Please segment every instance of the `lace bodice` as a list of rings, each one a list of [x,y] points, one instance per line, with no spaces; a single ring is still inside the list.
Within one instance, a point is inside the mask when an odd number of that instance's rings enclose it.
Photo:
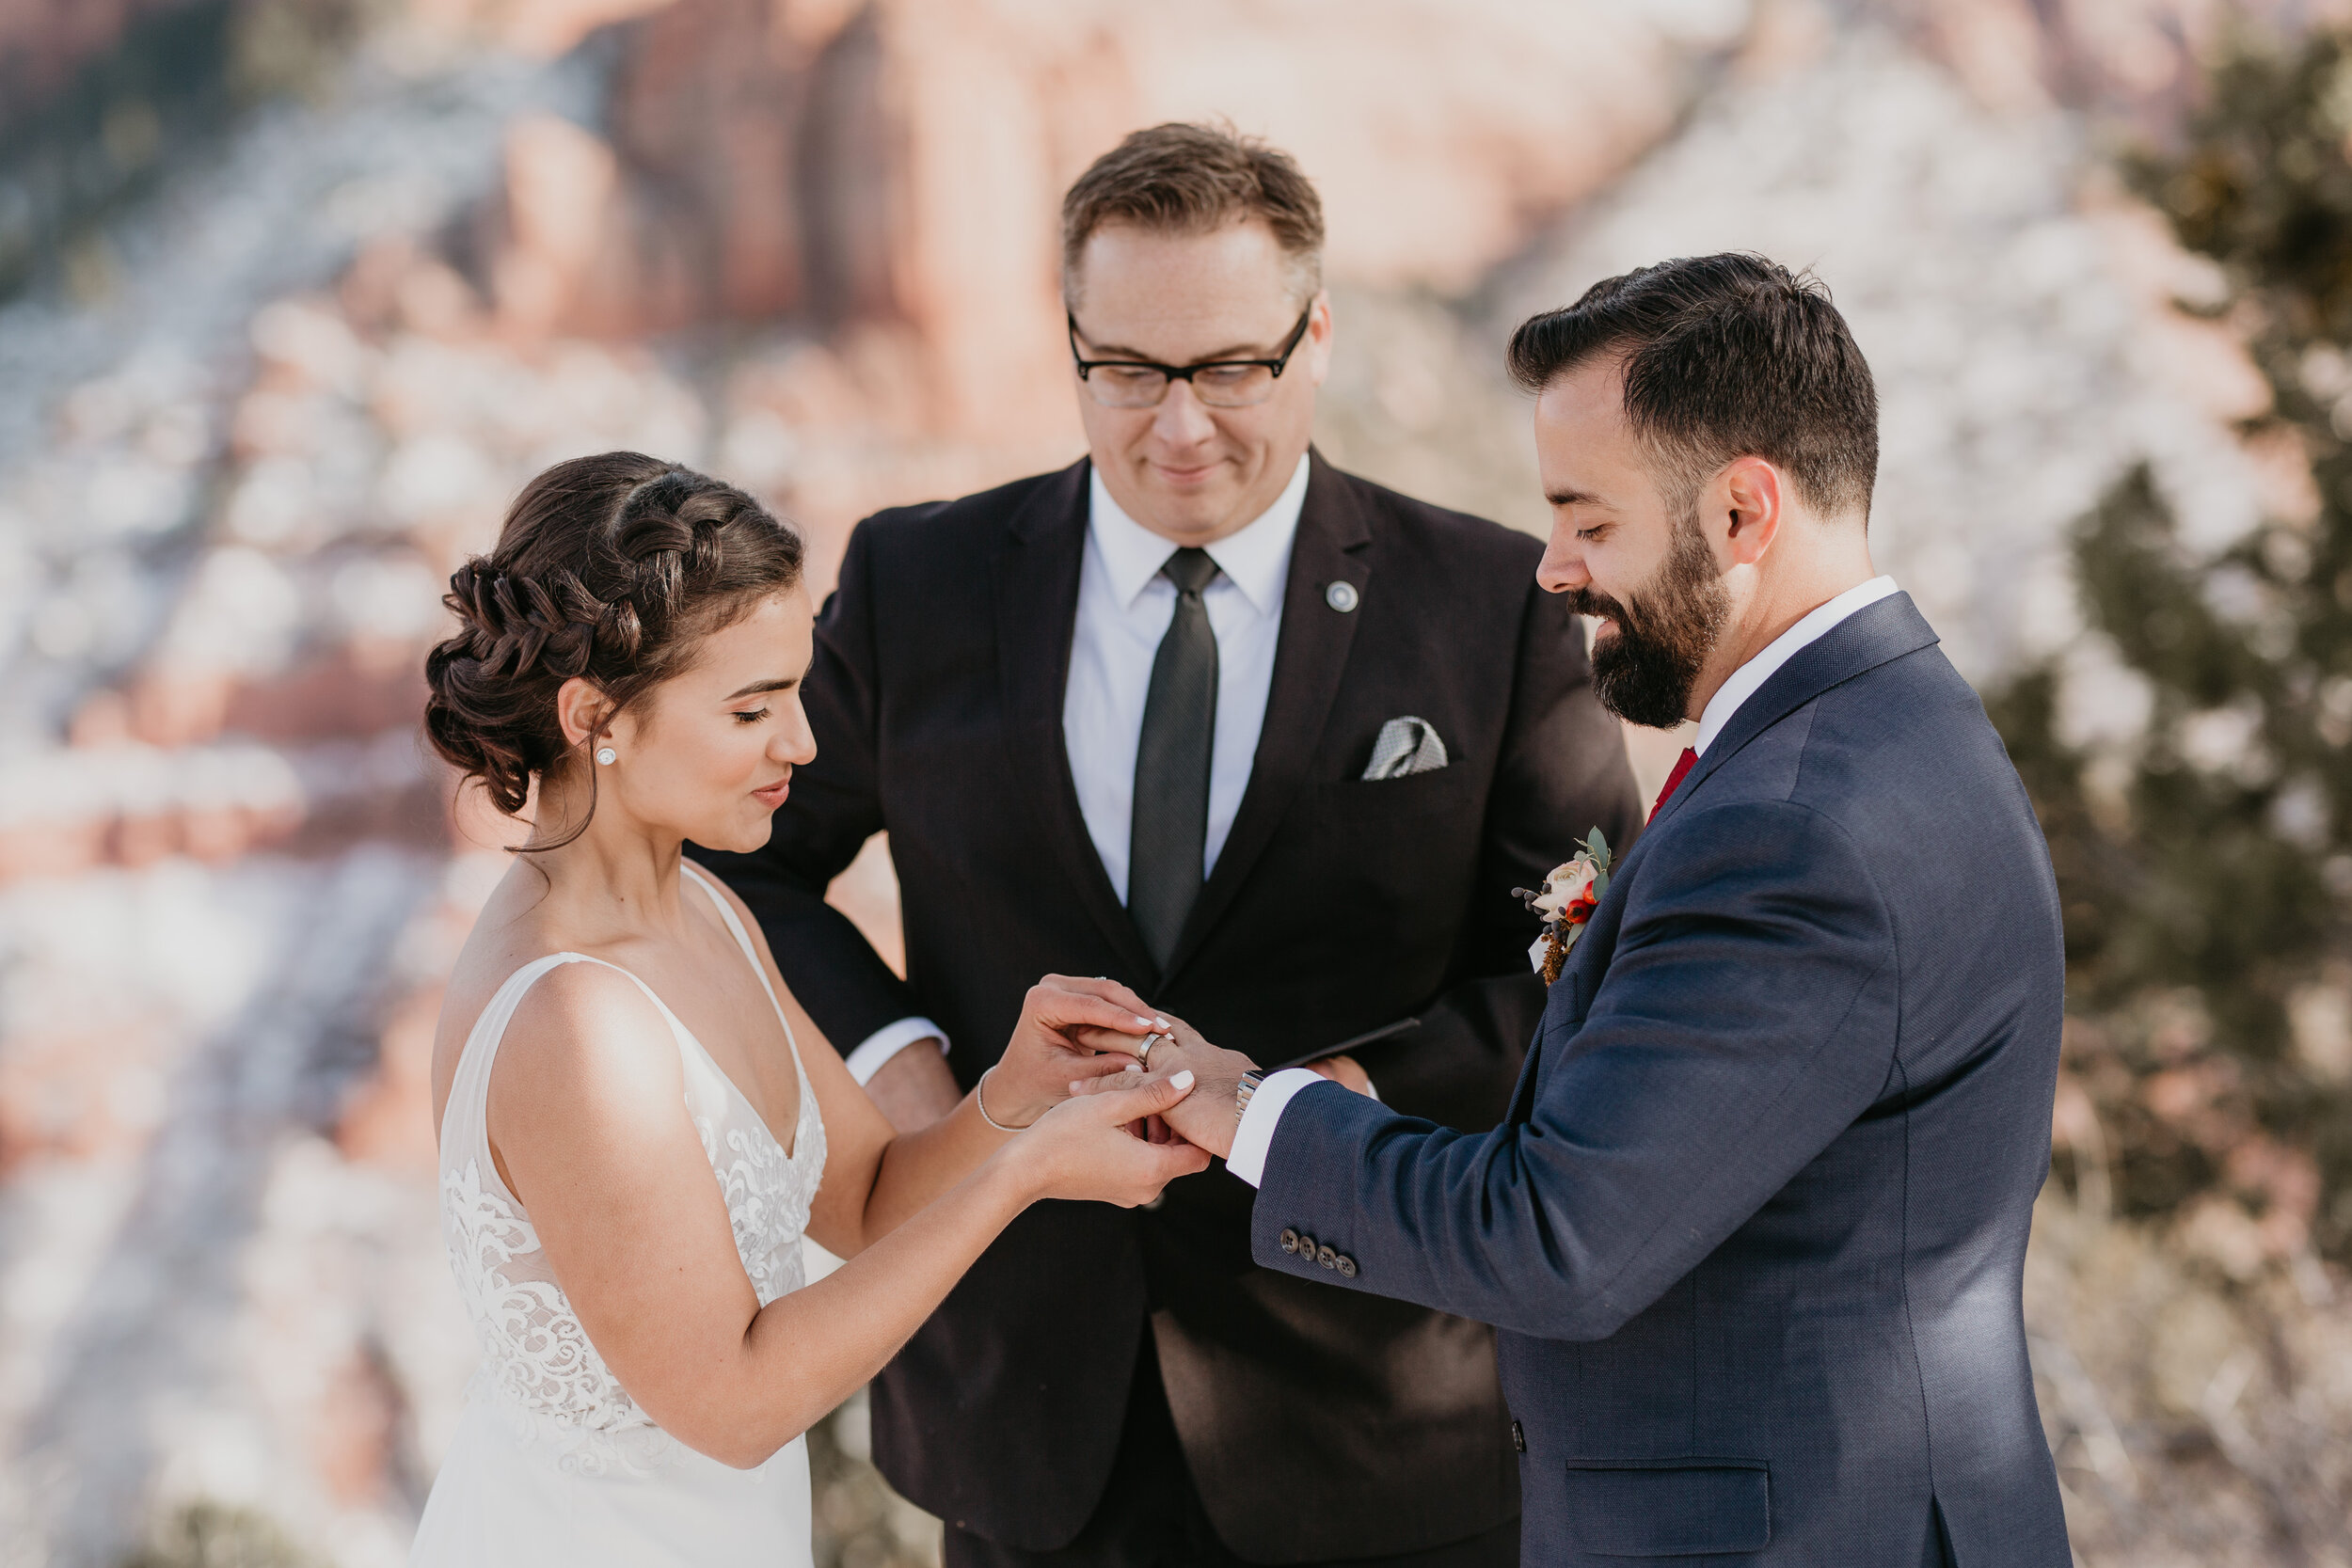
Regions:
[[[500,1178],[487,1146],[485,1114],[492,1064],[505,1027],[531,985],[561,964],[604,960],[564,951],[539,958],[509,977],[484,1010],[463,1048],[444,1118],[439,1164],[444,1229],[451,1265],[485,1354],[469,1396],[499,1404],[522,1441],[549,1444],[564,1469],[647,1473],[675,1456],[678,1446],[642,1412],[604,1364],[549,1269],[529,1215]],[[739,1259],[762,1307],[803,1284],[801,1240],[827,1156],[822,1119],[803,1071],[792,1149],[788,1155],[746,1098],[660,997],[628,972],[608,964],[638,984],[668,1022],[684,1065],[684,1101],[724,1198]],[[683,874],[707,891],[775,1005],[774,993],[735,911],[690,862]],[[799,1071],[798,1045],[779,1004],[775,1008]]]

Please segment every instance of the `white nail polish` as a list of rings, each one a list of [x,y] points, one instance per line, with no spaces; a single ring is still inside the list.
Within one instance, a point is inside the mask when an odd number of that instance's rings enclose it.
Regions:
[[[1165,1018],[1154,1018],[1153,1022],[1161,1031],[1168,1031],[1173,1027]]]
[[[1193,1072],[1187,1069],[1176,1073],[1170,1080],[1171,1085],[1180,1090],[1189,1089],[1195,1081]]]

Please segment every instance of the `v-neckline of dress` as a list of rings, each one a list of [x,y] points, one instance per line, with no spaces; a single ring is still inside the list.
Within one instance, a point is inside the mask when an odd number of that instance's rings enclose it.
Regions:
[[[811,1093],[788,1024],[785,1024],[787,1049],[793,1059],[799,1101],[789,1146],[777,1137],[764,1114],[713,1056],[696,1035],[671,1008],[659,993],[632,973],[625,970],[657,1004],[677,1036],[691,1045],[778,1149],[789,1164],[801,1148]]]

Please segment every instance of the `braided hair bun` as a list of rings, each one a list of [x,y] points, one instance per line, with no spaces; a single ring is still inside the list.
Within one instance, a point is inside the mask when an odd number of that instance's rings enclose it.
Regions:
[[[795,587],[803,572],[801,539],[747,494],[717,480],[643,454],[621,451],[561,462],[534,478],[515,499],[491,555],[469,559],[452,577],[445,601],[459,627],[427,655],[425,731],[437,752],[466,775],[482,779],[493,802],[509,816],[523,811],[534,778],[563,764],[569,749],[557,717],[556,695],[566,679],[584,676],[610,699],[614,713],[689,665],[696,640],[735,621],[765,597]]]

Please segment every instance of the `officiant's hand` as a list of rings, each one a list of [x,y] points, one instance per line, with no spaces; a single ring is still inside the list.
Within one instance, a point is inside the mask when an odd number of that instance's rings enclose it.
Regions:
[[[1307,1069],[1357,1093],[1372,1098],[1377,1098],[1369,1075],[1354,1056],[1343,1053],[1325,1057],[1304,1064]]]
[[[988,1072],[983,1092],[985,1109],[998,1123],[1024,1128],[1068,1096],[1073,1081],[1089,1081],[1122,1071],[1148,1036],[1160,1030],[1160,1016],[1150,1011],[1130,990],[1111,980],[1048,974],[1027,992],[1019,1021],[997,1065]]]

